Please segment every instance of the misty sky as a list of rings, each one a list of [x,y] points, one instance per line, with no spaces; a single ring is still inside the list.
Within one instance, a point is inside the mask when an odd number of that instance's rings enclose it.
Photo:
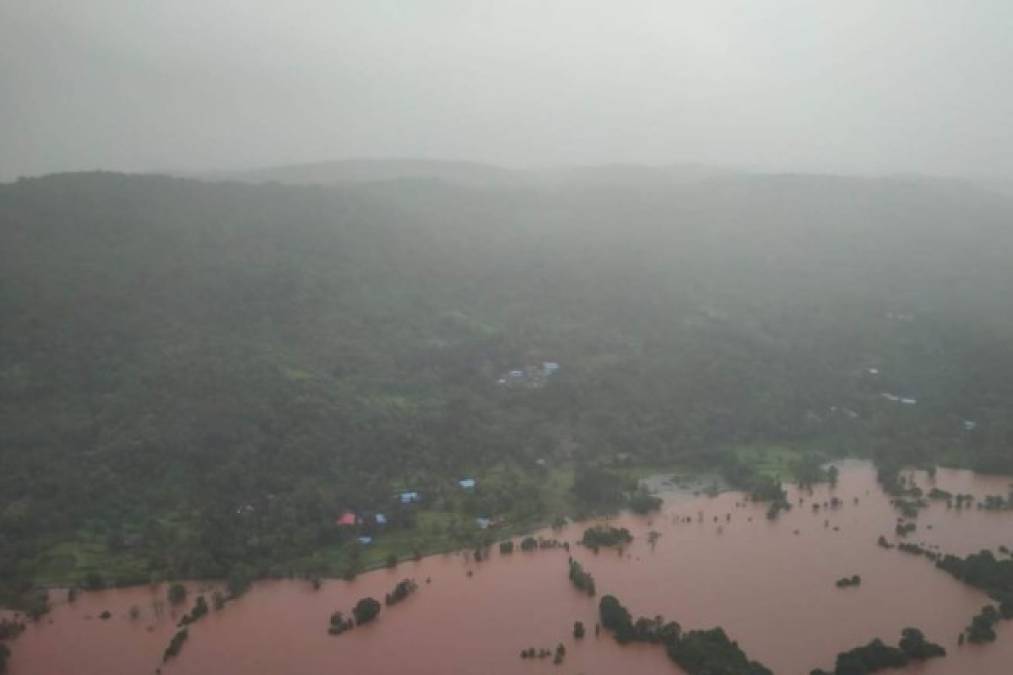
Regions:
[[[1004,0],[743,0],[737,2],[660,0],[361,0],[0,0],[0,179],[64,170],[96,168],[132,170],[235,168],[352,157],[412,156],[482,160],[511,166],[615,162],[671,163],[688,161],[769,169],[875,173],[912,172],[1012,179],[1013,167],[1013,3]]]

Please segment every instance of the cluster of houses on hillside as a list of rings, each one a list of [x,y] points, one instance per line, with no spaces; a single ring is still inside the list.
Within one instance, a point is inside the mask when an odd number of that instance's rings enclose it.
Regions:
[[[509,387],[540,388],[544,386],[551,377],[558,373],[560,369],[559,363],[553,362],[543,362],[539,365],[530,365],[523,368],[506,371],[497,381],[498,385]]]
[[[373,537],[368,533],[377,531],[388,525],[388,517],[382,512],[366,512],[358,513],[352,510],[346,510],[334,521],[337,528],[353,530],[361,534],[356,538],[360,545],[370,545],[373,541]],[[417,491],[403,491],[394,495],[395,501],[402,505],[408,505],[420,503],[423,499],[421,493]],[[474,478],[466,477],[457,481],[458,487],[465,492],[473,492],[477,484]],[[495,522],[490,520],[487,524],[478,524],[483,530]]]
[[[345,510],[336,520],[336,525],[340,528],[345,528],[354,529],[362,533],[357,537],[357,541],[362,545],[370,545],[373,541],[373,537],[367,532],[372,532],[387,525],[388,521],[384,513],[360,514],[350,510]]]

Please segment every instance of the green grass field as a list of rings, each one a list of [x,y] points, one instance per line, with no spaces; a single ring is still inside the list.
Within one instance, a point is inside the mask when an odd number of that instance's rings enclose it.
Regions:
[[[802,450],[784,445],[744,445],[734,449],[737,458],[753,468],[759,475],[783,482],[794,480],[794,469],[804,454]]]

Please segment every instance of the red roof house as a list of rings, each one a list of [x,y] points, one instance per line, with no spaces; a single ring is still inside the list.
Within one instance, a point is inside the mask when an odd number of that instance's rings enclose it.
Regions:
[[[336,521],[337,526],[354,526],[358,523],[358,519],[355,513],[349,511],[345,511]]]

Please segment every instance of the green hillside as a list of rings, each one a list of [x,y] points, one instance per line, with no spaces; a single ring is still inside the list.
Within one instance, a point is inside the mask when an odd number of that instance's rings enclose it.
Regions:
[[[1013,207],[1008,200],[949,182],[800,176],[722,176],[676,184],[467,187],[429,180],[393,180],[337,186],[213,183],[154,176],[67,174],[0,185],[0,585],[15,590],[40,582],[124,583],[164,578],[283,574],[353,565],[360,553],[333,521],[344,509],[386,513],[396,553],[466,540],[474,516],[500,516],[518,525],[584,506],[559,477],[594,465],[712,466],[730,461],[729,447],[782,443],[808,452],[872,454],[892,462],[940,461],[994,470],[1013,470],[1013,302]],[[404,488],[422,492],[423,504],[403,507],[392,496]],[[456,479],[478,476],[475,494],[462,494]],[[885,399],[882,392],[918,400],[913,405]],[[560,363],[558,373],[541,375],[543,362]],[[507,372],[530,367],[531,373],[512,381]]]

